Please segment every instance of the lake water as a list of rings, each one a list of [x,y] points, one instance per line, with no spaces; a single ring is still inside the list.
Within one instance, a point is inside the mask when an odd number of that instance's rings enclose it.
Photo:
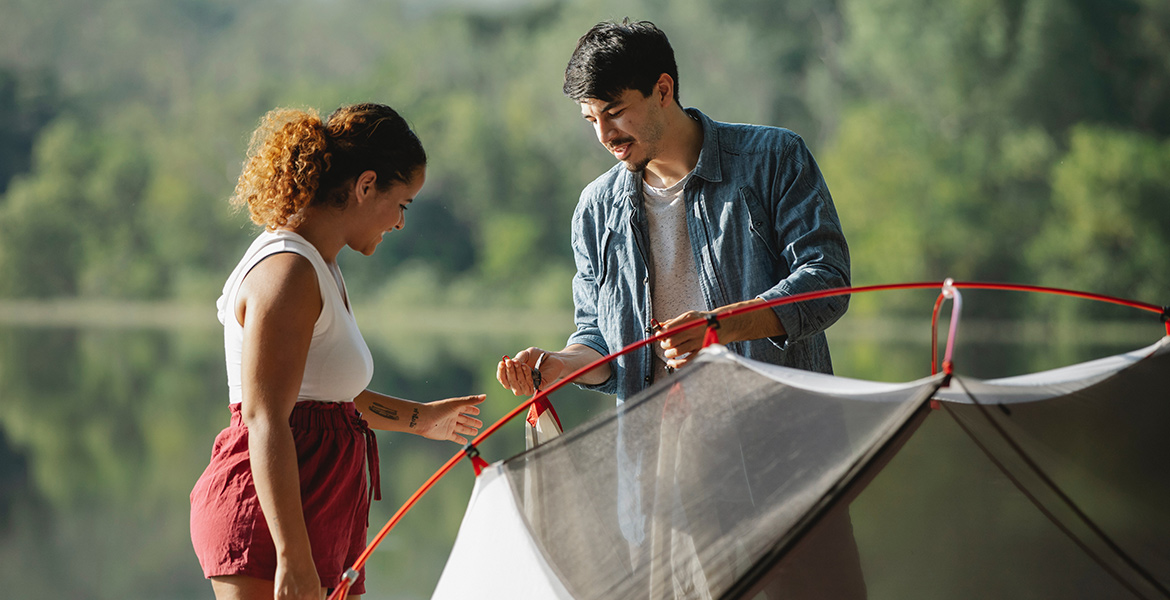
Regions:
[[[210,598],[189,542],[187,494],[207,462],[213,437],[228,421],[221,331],[205,323],[194,327],[177,317],[174,324],[152,319],[147,326],[0,324],[0,580],[8,598],[143,599]],[[482,391],[489,393],[483,420],[494,423],[520,400],[502,391],[493,379],[496,360],[532,344],[558,349],[564,340],[568,314],[524,319],[522,328],[456,332],[444,320],[423,318],[364,326],[375,360],[374,389],[421,401]],[[1078,334],[1018,323],[986,323],[961,330],[956,362],[960,371],[979,377],[1008,376],[1067,364],[1146,346],[1162,336],[1161,324],[1143,322]],[[434,488],[388,537],[368,563],[368,599],[428,598],[449,551],[473,484],[472,468],[465,461]],[[928,321],[880,321],[848,315],[830,331],[836,368],[839,375],[890,381],[908,380],[930,374]],[[380,432],[383,498],[370,515],[372,536],[401,503],[459,448],[453,444]],[[613,406],[609,397],[570,388],[553,399],[567,428]],[[524,449],[520,421],[508,425],[480,448],[490,462]]]

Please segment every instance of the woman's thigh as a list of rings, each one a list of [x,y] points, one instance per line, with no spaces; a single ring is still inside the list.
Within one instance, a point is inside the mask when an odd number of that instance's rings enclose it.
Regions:
[[[210,579],[216,600],[254,600],[262,598],[270,600],[273,596],[273,582],[267,580],[241,575],[211,577]]]
[[[214,594],[217,600],[252,600],[257,599],[270,600],[273,596],[273,582],[266,580],[240,575],[233,576],[211,577],[211,581]],[[362,596],[350,594],[346,596],[346,600],[361,600]],[[327,597],[326,590],[322,588],[322,597]]]

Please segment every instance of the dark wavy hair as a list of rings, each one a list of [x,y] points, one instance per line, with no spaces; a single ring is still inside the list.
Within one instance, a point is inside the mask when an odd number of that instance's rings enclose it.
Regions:
[[[243,170],[238,180],[232,200],[235,205],[247,205],[252,221],[269,229],[301,224],[306,206],[327,205],[344,208],[349,198],[346,184],[367,170],[375,171],[377,188],[384,191],[396,182],[407,183],[426,162],[427,157],[420,141],[400,114],[388,106],[370,103],[339,107],[323,122],[314,110],[275,109],[267,113],[253,134]]]
[[[647,97],[663,72],[670,75],[674,81],[674,101],[679,103],[679,78],[673,50],[664,32],[648,21],[631,22],[627,18],[620,22],[600,22],[580,38],[566,68],[563,89],[565,95],[577,102],[587,99],[596,99],[608,102],[614,100],[628,89],[635,89]]]

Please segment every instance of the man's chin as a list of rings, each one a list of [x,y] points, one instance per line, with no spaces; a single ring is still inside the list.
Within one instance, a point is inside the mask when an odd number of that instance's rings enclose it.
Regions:
[[[621,161],[627,169],[629,171],[635,173],[644,171],[648,165],[650,159],[645,159],[638,161]]]

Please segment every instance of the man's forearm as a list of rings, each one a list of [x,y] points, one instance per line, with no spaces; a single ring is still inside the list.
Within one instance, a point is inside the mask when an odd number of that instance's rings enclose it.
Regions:
[[[745,341],[787,335],[786,331],[775,311],[768,309],[759,309],[750,311],[734,316],[721,319],[720,336],[724,343],[736,341]],[[722,307],[715,312],[725,312],[729,310],[750,306],[766,302],[762,299],[756,298],[751,300],[735,303]]]
[[[553,353],[553,358],[559,362],[561,368],[558,374],[558,378],[567,376],[603,357],[593,348],[582,344],[571,344],[559,352]],[[605,382],[610,378],[612,371],[608,362],[585,373],[573,380],[574,383],[589,385],[597,385]]]

